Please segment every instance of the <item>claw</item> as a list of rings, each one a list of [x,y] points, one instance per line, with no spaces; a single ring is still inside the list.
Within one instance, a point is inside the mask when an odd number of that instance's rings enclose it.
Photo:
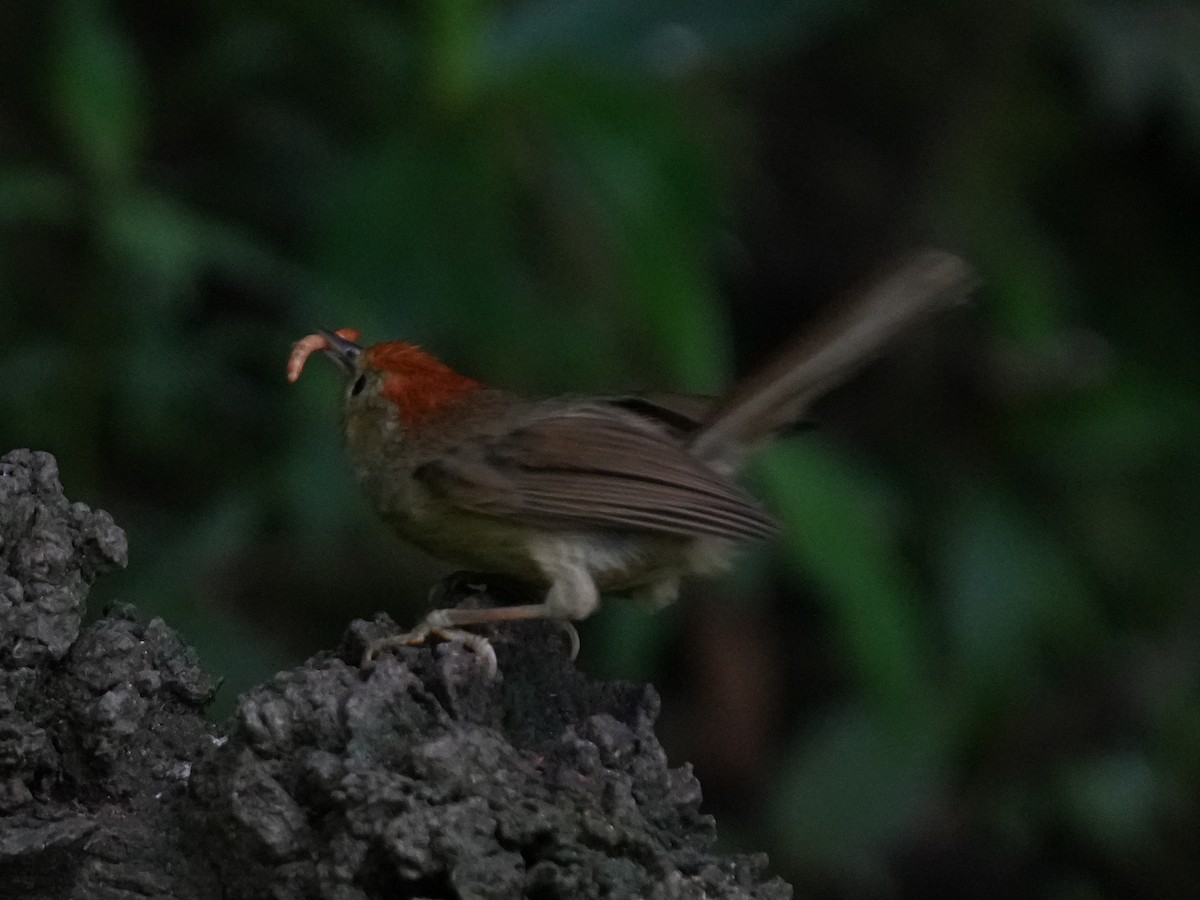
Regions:
[[[446,641],[458,641],[476,654],[484,663],[490,677],[498,673],[498,664],[495,652],[489,640],[484,636],[458,628],[437,625],[426,621],[411,631],[386,637],[375,641],[368,645],[364,652],[361,665],[365,668],[370,665],[381,652],[390,649],[424,644],[429,636],[433,636]]]
[[[489,677],[497,675],[498,669],[498,661],[494,650],[489,639],[476,633],[454,628],[434,629],[433,634],[447,641],[457,640],[476,654],[485,664]]]
[[[569,660],[573,662],[577,658],[581,645],[579,635],[575,626],[568,619],[554,619],[553,621],[566,633],[569,643]]]

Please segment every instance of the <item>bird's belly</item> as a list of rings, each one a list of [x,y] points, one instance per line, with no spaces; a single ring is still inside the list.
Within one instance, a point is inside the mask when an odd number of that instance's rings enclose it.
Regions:
[[[601,592],[628,592],[666,578],[717,571],[725,567],[733,544],[721,539],[646,532],[591,529],[549,530],[459,510],[447,517],[428,515],[419,519],[391,519],[389,523],[405,539],[438,558],[482,572],[501,574],[538,584],[549,583],[535,548],[544,548],[548,542],[562,546],[565,553],[582,562]]]

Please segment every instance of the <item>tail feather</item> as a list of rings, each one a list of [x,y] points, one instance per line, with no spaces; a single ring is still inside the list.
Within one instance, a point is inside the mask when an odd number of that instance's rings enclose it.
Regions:
[[[857,369],[882,351],[889,342],[928,312],[963,301],[977,283],[973,270],[963,259],[941,250],[925,250],[904,259],[885,276],[869,285],[822,326],[788,343],[775,357],[716,404],[689,444],[694,455],[720,462],[799,417],[808,405],[852,374]]]

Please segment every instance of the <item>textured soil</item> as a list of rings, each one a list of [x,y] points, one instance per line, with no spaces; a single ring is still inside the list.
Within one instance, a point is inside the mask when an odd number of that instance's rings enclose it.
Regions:
[[[474,655],[451,643],[386,654],[367,670],[357,666],[365,643],[396,628],[387,618],[352,623],[340,646],[245,693],[231,722],[212,723],[203,715],[217,681],[199,669],[195,655],[160,618],[142,623],[131,607],[119,607],[83,628],[86,594],[94,578],[126,562],[126,536],[107,514],[64,499],[54,459],[46,453],[16,451],[0,458],[0,898],[239,900],[243,898],[480,898],[708,898],[788,899],[792,889],[768,873],[764,856],[717,856],[713,820],[700,812],[701,788],[688,767],[671,769],[653,731],[659,700],[651,687],[588,681],[564,658],[564,637],[549,625],[506,628],[495,642],[501,673],[492,678]]]

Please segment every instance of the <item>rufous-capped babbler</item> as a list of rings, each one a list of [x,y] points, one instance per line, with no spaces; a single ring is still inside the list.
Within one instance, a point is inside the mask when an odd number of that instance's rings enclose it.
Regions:
[[[838,307],[828,323],[791,342],[769,363],[720,399],[670,393],[525,399],[457,373],[415,345],[399,341],[360,347],[356,330],[322,331],[298,341],[288,362],[288,379],[295,382],[312,352],[324,351],[345,378],[341,427],[355,477],[384,521],[402,538],[445,560],[527,583],[539,602],[494,608],[433,610],[416,629],[371,645],[368,660],[386,646],[422,643],[430,634],[467,642],[495,669],[495,655],[486,638],[463,628],[520,619],[581,620],[594,611],[604,592],[634,594],[659,605],[675,600],[683,576],[721,571],[740,542],[767,537],[776,529],[775,520],[734,478],[750,452],[797,420],[813,400],[839,382],[925,313],[964,298],[975,282],[970,268],[954,254],[929,249],[907,258]]]

